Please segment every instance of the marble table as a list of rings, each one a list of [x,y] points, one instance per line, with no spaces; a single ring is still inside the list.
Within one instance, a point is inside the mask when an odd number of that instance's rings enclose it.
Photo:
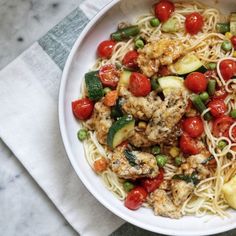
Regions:
[[[78,235],[66,221],[64,218],[19,162],[14,155],[0,139],[0,236],[39,236],[43,235],[52,236],[71,236]],[[50,29],[80,4],[83,0],[0,0],[0,69],[9,63],[34,42],[41,37]],[[157,235],[126,223],[119,229],[110,236],[117,236],[139,235],[152,236]],[[236,234],[231,231],[227,236],[232,236]]]

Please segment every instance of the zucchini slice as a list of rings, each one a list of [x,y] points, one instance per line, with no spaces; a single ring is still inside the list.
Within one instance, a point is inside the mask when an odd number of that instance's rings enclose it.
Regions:
[[[130,137],[131,134],[134,129],[135,124],[135,120],[132,117],[132,116],[127,115],[122,117],[118,120],[113,123],[109,130],[107,138],[107,143],[109,147],[114,148]]]
[[[191,54],[190,55],[186,55],[180,59],[174,64],[170,66],[170,69],[179,75],[185,75],[187,74],[195,71],[204,72],[206,71],[206,69],[203,65],[202,63],[195,55]]]
[[[98,100],[103,97],[104,93],[102,84],[98,76],[98,71],[92,71],[85,74],[85,80],[86,86],[88,93],[88,97],[92,100]]]
[[[165,76],[167,77],[162,77],[158,79],[158,81],[162,90],[169,89],[173,89],[171,88],[178,89],[185,89],[184,82],[183,78],[182,77],[172,76]]]
[[[118,91],[120,87],[124,87],[128,88],[130,76],[132,72],[127,70],[125,70],[121,72],[119,81],[118,86]]]

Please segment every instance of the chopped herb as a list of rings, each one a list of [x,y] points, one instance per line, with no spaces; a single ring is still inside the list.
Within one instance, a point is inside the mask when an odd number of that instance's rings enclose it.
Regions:
[[[202,162],[200,163],[202,164],[206,164],[210,161],[214,159],[214,156],[211,156],[209,157]]]
[[[194,183],[192,184],[196,185],[200,182],[198,178],[197,177],[196,173],[194,172],[190,175],[178,174],[173,176],[172,179],[175,179],[182,180],[188,183]]]
[[[137,165],[136,160],[136,156],[130,151],[126,149],[125,151],[124,149],[124,154],[126,158],[131,166],[136,166]]]

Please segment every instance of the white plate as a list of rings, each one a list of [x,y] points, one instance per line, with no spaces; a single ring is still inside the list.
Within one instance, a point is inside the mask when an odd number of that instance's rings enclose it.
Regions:
[[[69,158],[76,172],[89,191],[106,207],[115,214],[127,221],[142,228],[155,232],[171,235],[208,235],[226,231],[231,229],[236,228],[236,211],[230,211],[232,218],[222,219],[216,216],[209,216],[201,218],[190,216],[184,217],[178,220],[155,216],[150,209],[141,208],[137,211],[131,211],[124,207],[123,202],[119,201],[113,194],[104,187],[103,183],[92,170],[88,164],[84,155],[83,146],[77,139],[76,133],[79,128],[79,124],[75,119],[71,110],[71,101],[75,100],[79,97],[80,91],[80,86],[85,74],[92,66],[95,62],[96,58],[96,49],[99,42],[108,38],[111,32],[115,31],[118,23],[125,20],[133,22],[141,14],[149,12],[152,5],[156,1],[148,0],[123,0],[121,1],[115,0],[100,11],[86,27],[76,42],[71,51],[64,69],[61,83],[59,99],[59,115],[60,125],[63,141]],[[205,0],[204,2],[212,3],[216,7],[227,12],[232,10],[236,11],[236,7],[235,0],[221,0],[219,5],[215,3],[217,1],[209,1]]]

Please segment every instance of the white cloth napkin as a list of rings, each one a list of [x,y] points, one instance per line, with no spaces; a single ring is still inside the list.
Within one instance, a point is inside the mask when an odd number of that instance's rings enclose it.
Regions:
[[[59,129],[57,107],[57,96],[61,72],[59,68],[37,43],[36,43],[26,51],[19,57],[0,72],[0,137],[7,145],[36,181],[72,226],[78,232],[83,236],[93,236],[108,235],[125,222],[114,215],[100,204],[87,190],[83,185],[73,170],[67,157],[62,143]],[[91,12],[87,12],[89,17],[95,14],[98,7],[93,7]],[[91,2],[96,2],[100,4],[101,1],[85,1],[89,4],[84,3],[82,7],[90,6]]]

